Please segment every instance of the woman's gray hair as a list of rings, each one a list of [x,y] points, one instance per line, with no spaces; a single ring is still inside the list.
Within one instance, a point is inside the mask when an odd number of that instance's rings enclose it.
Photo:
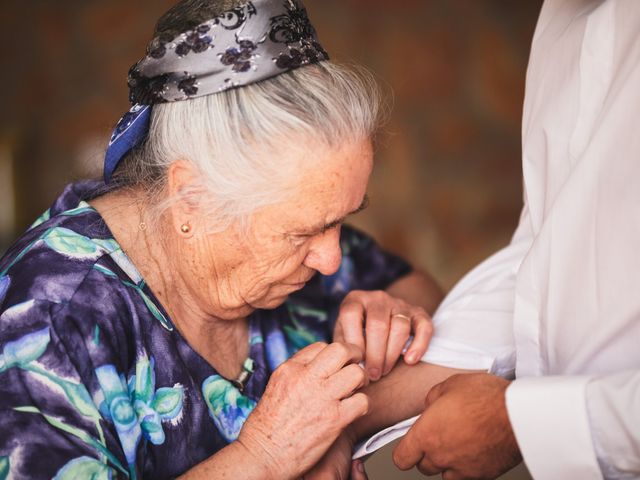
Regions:
[[[199,174],[197,182],[181,194],[216,221],[209,227],[219,231],[226,228],[230,222],[246,219],[259,208],[282,201],[301,173],[321,166],[304,162],[309,148],[335,149],[342,145],[371,138],[379,125],[381,109],[381,93],[372,75],[362,68],[339,65],[331,62],[323,62],[294,70],[248,86],[185,101],[158,104],[153,107],[150,131],[147,141],[130,153],[113,177],[113,186],[124,187],[142,186],[149,194],[150,220],[158,220],[176,198],[166,198],[166,175],[168,167],[178,159],[192,162]],[[300,155],[278,155],[292,150]]]

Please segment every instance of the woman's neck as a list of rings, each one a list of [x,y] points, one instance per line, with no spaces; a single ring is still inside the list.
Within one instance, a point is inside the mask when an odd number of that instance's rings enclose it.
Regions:
[[[123,250],[136,267],[155,296],[169,315],[173,323],[192,348],[206,360],[224,377],[232,379],[236,378],[242,370],[242,365],[249,353],[248,330],[248,322],[245,317],[233,320],[216,318],[205,313],[191,293],[177,263],[181,261],[172,245],[176,240],[170,232],[157,232],[153,227],[153,222],[145,222],[142,196],[133,191],[110,193],[89,202],[100,214]]]

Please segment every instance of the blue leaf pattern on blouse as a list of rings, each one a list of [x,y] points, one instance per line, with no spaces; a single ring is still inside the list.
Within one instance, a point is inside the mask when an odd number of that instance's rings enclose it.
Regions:
[[[76,480],[80,479],[103,480],[108,480],[113,478],[113,470],[94,458],[83,456],[70,461],[61,469],[57,473],[54,478],[54,480]]]
[[[0,276],[0,305],[3,303],[4,299],[9,288],[11,284],[11,280],[9,276],[5,275],[4,276]]]
[[[117,243],[101,216],[86,202],[103,186],[95,181],[70,185],[48,210],[0,259],[0,464],[0,480],[7,478],[173,478],[183,473],[236,439],[247,417],[260,400],[272,371],[299,349],[318,340],[329,341],[341,299],[352,289],[382,289],[411,270],[403,260],[380,250],[370,238],[346,226],[340,239],[344,255],[339,272],[329,278],[317,274],[302,290],[290,296],[284,305],[269,311],[258,310],[249,317],[249,356],[254,370],[242,393],[223,377],[186,342],[135,267]],[[41,445],[48,445],[45,456]]]
[[[25,335],[14,341],[5,344],[0,359],[0,372],[9,368],[16,366],[24,366],[30,362],[39,358],[44,352],[50,340],[49,327],[44,328],[44,329]]]
[[[236,440],[244,422],[256,405],[255,401],[243,395],[227,380],[217,375],[212,375],[203,381],[202,391],[211,417],[216,426],[228,442]]]
[[[127,462],[130,466],[134,464],[136,459],[136,451],[142,435],[142,430],[130,398],[124,376],[118,373],[114,365],[105,365],[94,370],[105,397],[105,403],[102,409],[107,420],[113,422],[125,455]]]

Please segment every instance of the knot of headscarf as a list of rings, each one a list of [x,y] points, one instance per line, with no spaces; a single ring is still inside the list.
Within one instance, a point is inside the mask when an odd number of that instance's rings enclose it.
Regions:
[[[317,41],[315,30],[299,0],[254,0],[242,4],[175,36],[160,35],[150,42],[146,56],[130,69],[128,82],[132,107],[117,124],[109,143],[105,157],[104,178],[107,183],[123,157],[132,149],[142,143],[148,134],[152,105],[160,103],[179,101],[217,93],[233,88],[245,86],[309,64],[328,59],[328,55]]]

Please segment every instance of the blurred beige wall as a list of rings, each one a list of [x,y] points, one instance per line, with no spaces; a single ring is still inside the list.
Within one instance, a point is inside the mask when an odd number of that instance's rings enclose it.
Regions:
[[[371,207],[353,222],[373,234],[384,246],[406,256],[419,267],[430,270],[445,288],[451,287],[472,266],[508,242],[521,209],[520,125],[526,62],[541,0],[306,0],[306,4],[321,40],[335,61],[364,63],[393,95],[393,110],[378,148],[376,169],[370,185]],[[128,68],[142,55],[156,19],[173,2],[166,0],[64,0],[53,2],[42,0],[1,0],[0,5],[0,51],[3,72],[0,83],[0,252],[49,204],[67,181],[99,173],[102,152],[114,122],[128,109],[126,79]],[[388,448],[368,462],[371,478],[420,478],[415,474],[391,473]]]
[[[393,111],[378,149],[377,166],[370,187],[371,207],[355,221],[391,249],[403,254],[419,266],[431,270],[445,287],[450,287],[466,270],[508,241],[521,208],[520,123],[526,63],[540,0],[307,0],[307,6],[323,43],[335,60],[365,64],[393,94]],[[4,0],[0,3],[0,53],[3,65],[0,87],[0,244],[2,251],[51,201],[67,181],[99,172],[102,152],[112,126],[128,107],[126,83],[127,69],[142,55],[156,19],[172,2],[167,0],[64,0],[60,2]]]

